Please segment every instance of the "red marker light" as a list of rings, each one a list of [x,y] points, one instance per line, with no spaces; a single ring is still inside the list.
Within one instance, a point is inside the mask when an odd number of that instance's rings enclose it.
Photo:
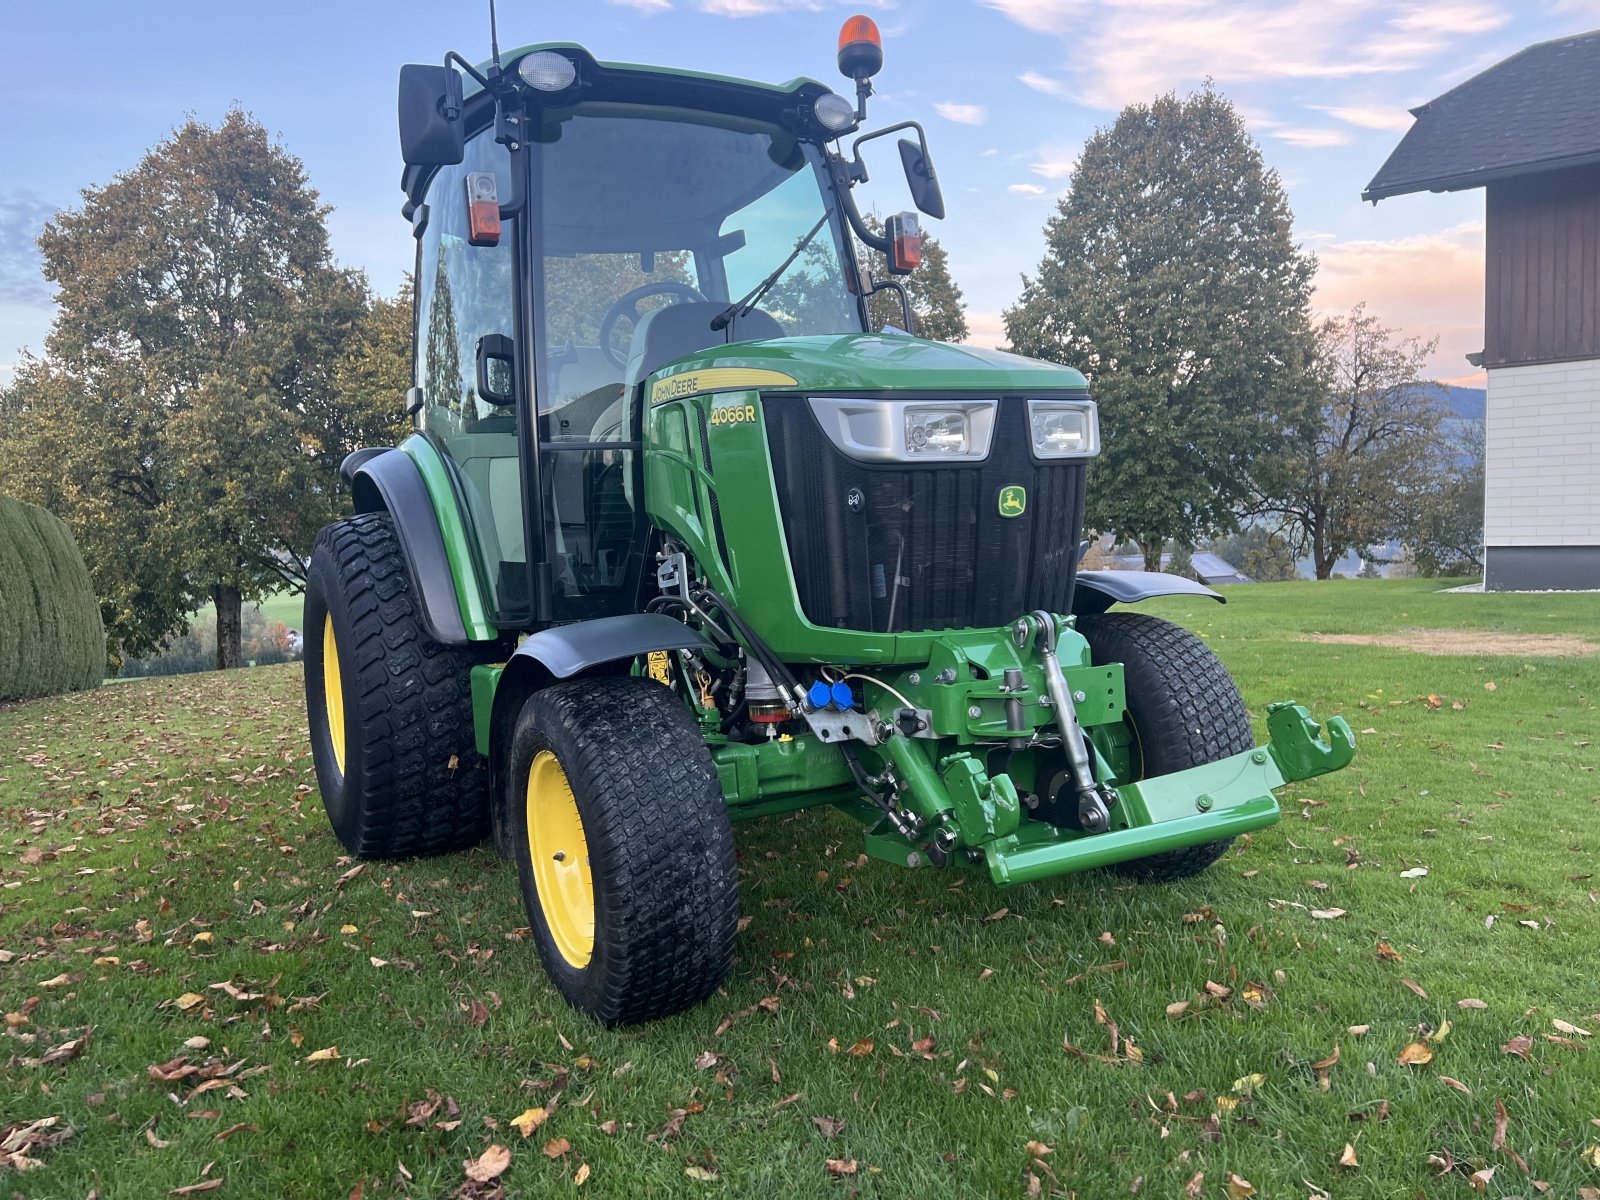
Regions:
[[[915,213],[903,212],[889,217],[886,223],[886,233],[890,244],[888,262],[890,272],[897,275],[908,274],[922,263],[922,244],[919,219]]]
[[[496,178],[493,172],[469,172],[464,179],[468,207],[469,245],[491,247],[498,245],[501,234],[500,208],[497,196]]]

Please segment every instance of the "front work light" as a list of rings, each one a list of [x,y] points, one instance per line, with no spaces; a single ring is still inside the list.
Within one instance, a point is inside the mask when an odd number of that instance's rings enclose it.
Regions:
[[[987,458],[994,433],[997,405],[995,399],[930,401],[887,400],[863,397],[815,396],[808,402],[824,433],[841,452],[853,459],[870,462],[926,462],[979,461]]]
[[[1096,405],[1088,400],[1063,401],[1030,399],[1028,403],[1029,421],[1034,452],[1040,458],[1059,459],[1096,457],[1101,450]]]
[[[537,51],[522,58],[517,66],[518,75],[526,85],[538,91],[550,93],[563,91],[572,85],[576,78],[576,67],[570,59],[553,51]]]
[[[965,456],[970,452],[971,433],[968,413],[962,409],[923,407],[906,408],[904,420],[906,451],[913,456]]]
[[[847,130],[856,123],[855,108],[848,99],[835,93],[829,92],[817,98],[813,105],[813,113],[818,123],[831,132],[837,133]]]

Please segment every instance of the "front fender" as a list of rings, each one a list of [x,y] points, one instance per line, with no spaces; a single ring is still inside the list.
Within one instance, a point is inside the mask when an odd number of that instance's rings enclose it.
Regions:
[[[1182,576],[1160,572],[1081,570],[1077,573],[1072,604],[1073,615],[1086,616],[1105,612],[1113,603],[1133,603],[1160,596],[1177,595],[1201,596],[1225,603],[1225,597],[1208,587]]]
[[[547,628],[524,639],[499,673],[488,715],[488,729],[480,731],[480,749],[486,741],[490,773],[491,816],[495,847],[502,857],[512,857],[504,780],[505,753],[515,721],[529,695],[550,684],[588,672],[601,673],[623,671],[632,660],[649,652],[713,648],[710,642],[696,630],[662,613],[637,613],[601,618]]]

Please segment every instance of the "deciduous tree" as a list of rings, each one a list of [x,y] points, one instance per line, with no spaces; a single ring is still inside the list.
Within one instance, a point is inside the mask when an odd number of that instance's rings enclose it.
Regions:
[[[58,214],[39,238],[45,276],[56,284],[58,309],[43,362],[28,365],[16,385],[29,418],[5,436],[6,474],[26,477],[25,492],[53,496],[81,542],[107,609],[108,631],[130,652],[146,651],[181,625],[198,600],[210,597],[218,608],[218,667],[240,664],[240,603],[304,578],[304,560],[316,531],[339,507],[336,464],[366,423],[341,411],[336,378],[345,347],[367,313],[369,299],[362,276],[333,265],[324,222],[327,213],[299,163],[249,115],[235,108],[215,127],[191,119],[109,184],[85,190],[81,207]]]
[[[1047,253],[1016,305],[1003,314],[1012,348],[1022,353],[1078,367],[1090,377],[1101,411],[1103,452],[1090,471],[1088,524],[1139,541],[1149,570],[1158,570],[1161,547],[1170,538],[1193,545],[1208,533],[1234,528],[1256,468],[1314,408],[1304,369],[1313,349],[1308,299],[1315,263],[1292,242],[1290,210],[1278,174],[1267,168],[1232,104],[1208,86],[1183,100],[1170,93],[1147,105],[1132,105],[1086,142],[1067,194],[1047,224]]]
[[[1445,407],[1421,373],[1434,344],[1400,337],[1358,305],[1348,316],[1327,319],[1318,329],[1318,355],[1312,372],[1324,394],[1320,421],[1306,424],[1282,454],[1256,474],[1263,493],[1255,511],[1279,519],[1297,555],[1310,556],[1317,579],[1328,579],[1341,556],[1400,535],[1417,521],[1424,501],[1448,467],[1438,434]]]

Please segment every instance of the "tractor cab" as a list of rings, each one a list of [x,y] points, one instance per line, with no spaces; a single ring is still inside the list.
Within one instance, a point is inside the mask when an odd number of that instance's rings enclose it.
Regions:
[[[655,371],[689,354],[733,343],[866,332],[871,281],[863,278],[850,235],[907,258],[909,241],[877,238],[862,223],[848,192],[865,171],[827,146],[858,123],[858,107],[814,80],[772,86],[694,73],[599,62],[578,46],[548,45],[519,49],[479,69],[413,67],[401,75],[405,204],[417,241],[415,382],[408,399],[417,432],[437,449],[466,519],[462,530],[490,623],[504,630],[636,610],[648,532],[642,502],[642,385]],[[919,126],[902,152],[928,208],[942,213]]]

